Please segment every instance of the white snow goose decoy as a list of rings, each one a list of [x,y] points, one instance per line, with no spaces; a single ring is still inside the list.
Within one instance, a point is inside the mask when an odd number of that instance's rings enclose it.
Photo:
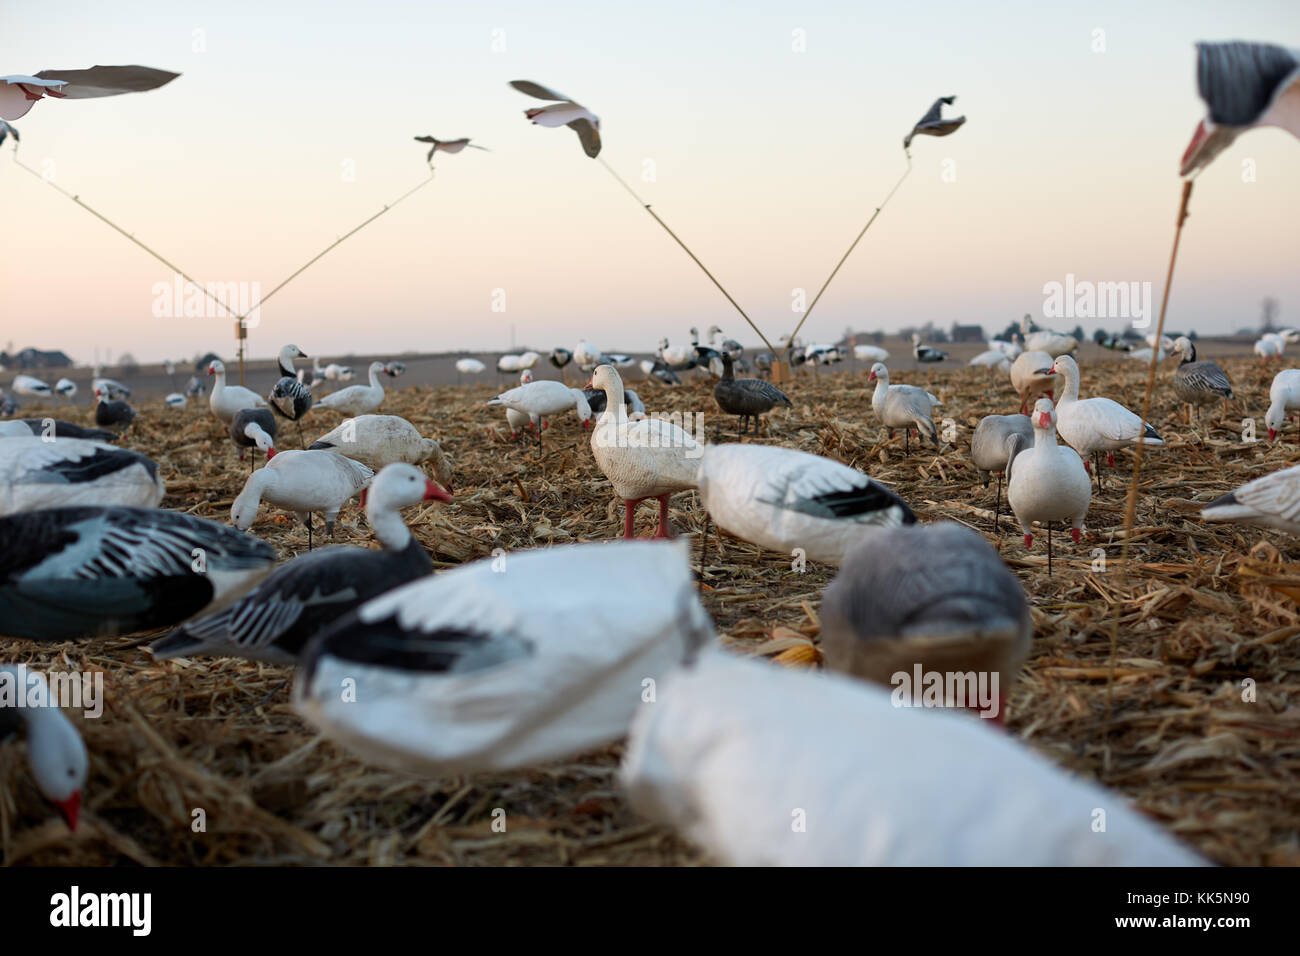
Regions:
[[[369,384],[349,386],[327,395],[316,402],[317,407],[328,408],[350,416],[357,416],[373,412],[378,409],[383,402],[385,393],[378,376],[382,374],[394,377],[384,362],[374,361],[369,366]]]
[[[142,454],[98,442],[66,438],[49,441],[33,435],[0,441],[0,516],[45,508],[85,505],[115,505],[151,508],[159,505],[166,491],[156,463]]]
[[[159,509],[86,506],[44,509],[0,518],[0,539],[7,543],[0,555],[0,629],[6,636],[43,641],[56,641],[122,634],[176,624],[198,613],[213,610],[242,595],[272,569],[276,555],[270,544],[231,528],[187,514]]]
[[[535,124],[547,127],[567,126],[575,131],[587,156],[595,159],[601,150],[600,119],[587,109],[566,97],[534,82],[526,80],[514,80],[509,83],[517,91],[542,100],[558,101],[544,107],[524,110],[524,115]]]
[[[846,553],[867,535],[879,529],[914,523],[916,517],[904,501],[891,489],[849,466],[820,456],[777,446],[741,444],[704,445],[696,479],[702,505],[718,527],[735,537],[787,555],[801,548],[807,559],[839,566]]]
[[[1270,442],[1274,439],[1293,411],[1300,411],[1300,369],[1288,369],[1280,372],[1274,377],[1270,386],[1270,404],[1265,416],[1265,424],[1268,429]]]
[[[214,360],[209,363],[207,374],[214,377],[214,383],[209,398],[210,409],[221,422],[228,426],[236,413],[239,409],[263,407],[267,404],[256,392],[242,386],[227,384],[224,364],[219,360]]]
[[[1186,176],[1209,163],[1244,132],[1259,126],[1277,126],[1300,138],[1300,52],[1269,44],[1233,41],[1196,43],[1198,91],[1207,108],[1207,116],[1198,125],[1181,161],[1180,174]]]
[[[181,74],[136,65],[114,66],[97,65],[88,69],[76,70],[42,70],[33,76],[23,75],[0,76],[0,119],[12,121],[22,118],[36,102],[46,96],[58,99],[96,98],[155,89],[166,84]]]
[[[275,443],[278,431],[277,419],[268,408],[258,408],[256,409],[241,409],[234,414],[229,427],[229,433],[233,442],[239,448],[240,461],[244,460],[244,449],[255,448],[265,453],[268,461],[275,456]]]
[[[722,865],[841,866],[1193,866],[1203,862],[1117,794],[1068,774],[1009,735],[945,708],[897,707],[890,690],[834,674],[795,671],[713,650],[658,689],[657,703],[640,708],[627,741],[621,777],[633,809],[650,820],[674,826]],[[1095,829],[1098,808],[1105,810],[1106,829]],[[328,690],[339,697],[337,679]]]
[[[903,428],[905,432],[905,449],[910,452],[910,430],[915,429],[919,435],[929,439],[935,446],[939,447],[937,430],[932,418],[935,401],[933,396],[923,388],[907,385],[890,385],[889,369],[882,363],[875,363],[867,380],[877,382],[872,395],[872,409],[878,421],[887,429],[891,439],[896,428]]]
[[[897,674],[974,672],[987,681],[985,699],[979,701],[976,686],[948,697],[958,687],[946,686],[944,704],[976,710],[996,723],[1003,723],[1007,693],[1029,652],[1034,628],[1022,584],[979,533],[951,521],[881,530],[859,543],[847,556],[832,584],[824,591],[820,612],[820,644],[828,668],[890,687],[898,685]]]
[[[121,431],[129,427],[136,417],[136,412],[125,401],[115,400],[110,400],[99,390],[95,390],[96,403],[94,409],[94,416],[95,424],[104,428]]]
[[[1293,466],[1258,478],[1215,500],[1202,510],[1202,520],[1209,522],[1230,522],[1279,530],[1300,536],[1300,466]]]
[[[310,357],[295,345],[290,344],[281,348],[278,357],[279,368],[281,376],[274,385],[267,397],[271,410],[289,420],[299,422],[312,406],[313,398],[311,389],[300,380],[294,365],[294,359]]]
[[[870,345],[855,345],[853,348],[853,356],[858,361],[877,363],[886,363],[889,359],[889,352],[882,348]]]
[[[1053,361],[1052,355],[1044,351],[1034,350],[1023,352],[1015,358],[1009,372],[1011,382],[1021,400],[1020,413],[1026,414],[1029,403],[1044,395],[1055,400],[1055,392],[1061,387],[1062,379],[1049,371]]]
[[[1049,573],[1051,569],[1052,524],[1059,521],[1070,523],[1073,541],[1079,542],[1091,498],[1091,483],[1079,453],[1057,442],[1055,409],[1049,399],[1038,399],[1033,417],[1034,446],[1021,452],[1008,464],[1007,483],[1008,502],[1023,532],[1026,549],[1033,546],[1032,525],[1037,522],[1048,527]]]
[[[76,830],[88,769],[88,754],[82,738],[75,726],[58,707],[44,675],[23,664],[0,664],[0,746],[24,730],[27,742],[28,765],[39,793],[58,809],[70,830]]]
[[[486,370],[486,366],[481,361],[471,358],[461,358],[456,361],[455,366],[458,376],[458,384],[460,381],[460,377],[465,374],[476,375],[480,374]]]
[[[1032,316],[1026,313],[1022,319],[1020,328],[1025,351],[1044,351],[1054,356],[1071,352],[1079,346],[1078,339],[1072,335],[1049,330],[1033,330]]]
[[[512,441],[518,440],[521,435],[528,431],[540,434],[541,429],[549,427],[549,422],[539,415],[526,413],[507,406],[505,410],[508,428],[510,429],[510,437]],[[519,382],[522,386],[531,383],[534,379],[530,370],[524,369],[520,374]]]
[[[943,361],[949,357],[947,353],[929,346],[923,345],[919,334],[913,333],[912,337],[913,349],[913,354],[916,361],[922,363],[935,363]]]
[[[753,421],[755,437],[758,432],[760,416],[779,406],[793,407],[789,397],[775,385],[759,379],[751,378],[736,379],[734,375],[734,360],[730,353],[725,351],[720,354],[724,372],[714,387],[713,394],[718,407],[726,414],[738,416],[739,426],[738,436],[744,436],[747,422]]]
[[[377,473],[391,464],[402,463],[417,465],[427,461],[431,463],[435,479],[448,491],[452,490],[452,464],[435,440],[421,436],[417,427],[401,417],[386,415],[362,415],[342,422],[311,445],[309,450],[330,450],[361,463]]]
[[[167,395],[164,399],[165,406],[174,410],[181,410],[187,407],[188,403],[187,397],[181,393],[175,392]]]
[[[1191,420],[1191,409],[1212,403],[1219,399],[1223,400],[1224,412],[1226,416],[1228,400],[1234,397],[1229,379],[1223,369],[1212,361],[1197,361],[1195,346],[1188,337],[1182,336],[1173,343],[1172,354],[1183,356],[1175,372],[1173,385],[1176,396],[1189,407],[1188,419]]]
[[[67,378],[60,378],[56,383],[54,387],[54,391],[63,398],[71,402],[75,397],[78,391],[78,387],[75,382]]]
[[[33,376],[21,374],[15,376],[12,385],[12,392],[26,397],[43,398],[49,398],[54,394],[50,385],[44,381]]]
[[[668,521],[668,503],[673,493],[696,487],[697,464],[705,449],[690,434],[671,421],[659,418],[631,421],[625,412],[623,383],[616,370],[607,364],[596,367],[588,386],[604,390],[606,397],[606,408],[597,421],[590,441],[595,461],[625,505],[624,538],[633,538],[634,509],[641,502],[655,497],[659,503],[659,520],[654,538],[671,537]]]
[[[1254,353],[1260,360],[1259,364],[1264,365],[1275,358],[1281,358],[1284,353],[1284,342],[1268,337],[1263,337],[1254,343],[1253,349]]]
[[[578,415],[585,430],[591,427],[593,412],[583,391],[553,380],[528,381],[509,390],[488,401],[487,405],[512,409],[525,416],[542,418],[572,410]],[[538,436],[540,445],[541,432],[539,427]]]
[[[507,555],[504,574],[487,558],[423,579],[373,599],[317,636],[305,649],[295,677],[294,703],[306,721],[368,762],[427,777],[524,768],[608,745],[624,736],[636,711],[655,707],[655,688],[714,635],[710,619],[698,600],[685,548],[661,541],[558,546]],[[344,703],[340,680],[356,691]]]
[[[1158,447],[1164,444],[1163,440],[1151,425],[1120,404],[1107,397],[1079,398],[1079,369],[1073,358],[1060,355],[1053,364],[1050,372],[1063,376],[1064,384],[1056,409],[1060,436],[1085,459],[1085,468],[1092,456],[1097,455],[1097,479],[1100,484],[1100,452],[1107,452],[1107,465],[1114,467],[1114,451],[1135,444],[1140,440],[1144,445]]]
[[[232,524],[243,531],[251,526],[263,500],[275,506],[294,513],[309,530],[309,550],[312,544],[311,512],[322,512],[327,534],[332,535],[336,517],[345,503],[362,492],[374,476],[374,472],[361,463],[328,450],[292,450],[279,453],[268,461],[265,467],[251,474],[231,508]]]
[[[1012,366],[1012,359],[1000,350],[990,349],[976,355],[967,362],[968,366],[995,369],[1005,372],[1009,372]]]
[[[367,493],[366,515],[383,550],[340,545],[309,552],[280,565],[247,596],[213,614],[187,622],[149,647],[155,659],[204,655],[233,656],[278,663],[293,663],[309,638],[366,601],[433,572],[430,557],[402,520],[400,509],[426,501],[451,501],[451,496],[411,464],[391,464],[376,476]]]
[[[1002,481],[1014,457],[1034,443],[1034,432],[1032,422],[1027,415],[990,415],[981,419],[972,437],[971,444],[971,458],[983,481],[983,486],[987,488],[990,473],[997,473],[997,486],[995,502],[995,531],[999,530],[999,525]]]

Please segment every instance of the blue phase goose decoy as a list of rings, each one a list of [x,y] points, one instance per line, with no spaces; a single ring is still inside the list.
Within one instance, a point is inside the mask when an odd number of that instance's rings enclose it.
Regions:
[[[94,409],[95,424],[109,429],[124,430],[129,427],[136,417],[136,412],[125,401],[117,400],[108,400],[98,388],[95,392],[96,403]]]
[[[1212,361],[1197,361],[1195,345],[1185,335],[1176,339],[1171,354],[1182,356],[1182,360],[1175,371],[1173,384],[1175,393],[1180,400],[1189,406],[1189,421],[1191,417],[1190,410],[1222,399],[1226,415],[1228,400],[1234,397],[1230,381],[1222,368]]]
[[[279,370],[281,375],[268,395],[267,400],[272,410],[277,414],[287,419],[297,422],[310,410],[313,400],[311,389],[299,379],[294,364],[294,359],[310,357],[295,345],[290,344],[281,348],[278,357]]]
[[[781,389],[766,381],[752,378],[736,379],[734,373],[734,360],[730,353],[724,351],[721,355],[723,373],[713,390],[715,402],[724,413],[738,416],[739,426],[738,436],[743,436],[748,422],[752,420],[756,437],[761,416],[778,406],[793,407],[790,399]]]
[[[934,102],[929,110],[907,135],[903,142],[905,150],[909,148],[913,137],[917,135],[927,135],[939,137],[950,135],[966,122],[966,116],[943,118],[942,113],[942,106],[954,104],[956,95],[941,97]]]
[[[0,633],[12,637],[54,641],[112,635],[171,625],[237,598],[271,570],[275,560],[275,549],[257,538],[192,515],[157,509],[84,506],[38,510],[0,518],[0,539],[7,543],[0,553]]]
[[[350,416],[358,416],[376,411],[384,401],[385,392],[378,376],[382,374],[391,377],[395,377],[385,362],[373,361],[368,368],[368,385],[355,385],[340,389],[320,399],[316,404],[319,408],[329,408]]]
[[[256,449],[265,453],[268,461],[276,455],[275,444],[278,433],[278,423],[269,408],[247,408],[236,411],[231,420],[228,431],[233,442],[239,450],[240,460],[244,459],[245,449]],[[250,470],[255,462],[255,458],[250,464]]]
[[[913,333],[912,337],[914,359],[919,363],[935,363],[943,361],[949,357],[948,353],[932,347],[923,345],[919,334]]]
[[[835,674],[791,670],[722,651],[708,651],[659,690],[657,703],[640,708],[625,747],[621,781],[632,808],[648,820],[673,826],[720,864],[744,866],[1195,866],[1204,862],[1118,793],[1072,775],[986,722],[939,708],[897,706],[891,690]],[[1096,827],[1101,809],[1106,826]]]
[[[376,477],[367,491],[366,517],[382,547],[380,551],[343,545],[314,550],[279,566],[247,596],[213,614],[191,620],[149,647],[156,659],[206,655],[233,656],[278,663],[292,663],[310,637],[369,599],[433,572],[431,558],[403,521],[399,510],[422,501],[450,501],[452,497],[413,465],[398,463],[387,466]]]
[[[44,381],[33,376],[19,374],[13,379],[12,388],[15,393],[26,397],[45,398],[52,397],[53,393],[52,387]]]
[[[990,473],[997,473],[997,488],[995,502],[995,531],[999,530],[1001,491],[1002,482],[1012,460],[1021,451],[1032,445],[1034,437],[1032,422],[1026,414],[1011,415],[990,415],[983,418],[978,424],[971,441],[971,458],[983,481],[983,486],[987,488]]]
[[[800,548],[808,560],[838,565],[852,547],[876,529],[914,523],[916,517],[906,503],[888,487],[844,464],[805,452],[774,446],[743,444],[704,445],[695,480],[701,501],[710,519],[730,535],[787,555]]]
[[[1198,125],[1181,161],[1180,174],[1186,176],[1207,165],[1245,131],[1260,126],[1277,126],[1300,138],[1300,51],[1269,44],[1233,41],[1229,42],[1201,42],[1196,44],[1198,92],[1206,105],[1207,115]]]
[[[85,505],[117,505],[152,508],[159,505],[165,493],[165,485],[155,462],[143,454],[98,442],[69,438],[48,440],[30,435],[0,441],[0,516],[45,508]]]
[[[997,697],[988,701],[986,713],[996,723],[1003,723],[1006,695],[1031,647],[1033,628],[1023,586],[979,533],[952,521],[883,529],[865,538],[847,555],[836,578],[824,591],[819,616],[821,622],[820,645],[828,668],[891,687],[898,673],[912,674],[918,665],[923,672],[997,674]],[[971,701],[947,701],[951,705],[971,707]]]
[[[1091,484],[1080,453],[1073,448],[1057,444],[1057,416],[1052,402],[1044,398],[1037,401],[1032,419],[1034,430],[1034,446],[1017,454],[1007,465],[1007,489],[1008,502],[1023,532],[1026,549],[1032,547],[1032,526],[1035,520],[1048,528],[1048,570],[1052,568],[1052,526],[1057,521],[1069,522],[1074,543],[1079,542],[1091,498]]]
[[[45,675],[26,666],[0,663],[0,745],[24,731],[27,740],[28,764],[39,793],[59,810],[70,830],[76,829],[88,767],[88,754],[82,738],[74,725],[55,704]]]
[[[371,600],[314,638],[304,650],[295,678],[295,708],[312,725],[368,762],[428,777],[467,772],[516,769],[606,746],[622,737],[637,710],[655,707],[656,686],[714,636],[711,621],[698,600],[685,546],[662,542],[622,542],[562,546],[505,554],[427,577]]]

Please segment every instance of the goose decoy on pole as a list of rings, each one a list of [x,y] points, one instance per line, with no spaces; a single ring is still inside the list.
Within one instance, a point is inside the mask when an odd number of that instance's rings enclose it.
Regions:
[[[42,70],[33,76],[25,75],[0,76],[0,119],[12,121],[23,117],[41,98],[68,99],[95,98],[156,89],[168,83],[181,74],[136,65],[124,66],[107,66],[97,65],[88,69],[78,70]]]
[[[535,124],[547,127],[567,126],[575,131],[587,156],[594,159],[601,151],[600,119],[588,110],[565,96],[529,80],[512,80],[509,85],[520,92],[542,100],[558,101],[545,107],[526,109],[523,114]]]
[[[966,116],[943,118],[941,108],[945,105],[952,105],[957,97],[953,95],[941,97],[935,101],[929,110],[907,135],[903,142],[904,150],[908,149],[914,136],[919,135],[927,135],[939,137],[950,135],[966,122]]]
[[[427,162],[432,165],[434,154],[439,151],[454,154],[461,152],[464,148],[469,147],[484,151],[491,151],[486,148],[472,143],[469,138],[461,138],[453,140],[440,140],[432,136],[414,136],[415,141],[432,144],[427,155]]]

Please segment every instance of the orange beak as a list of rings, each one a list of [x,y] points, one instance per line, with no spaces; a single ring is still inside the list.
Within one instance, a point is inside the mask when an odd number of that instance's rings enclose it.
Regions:
[[[426,480],[426,489],[422,500],[429,501],[434,500],[448,502],[452,501],[452,496],[448,491],[444,491],[439,485],[431,480]]]
[[[54,802],[68,826],[70,831],[75,831],[77,826],[81,801],[81,793],[79,790],[73,792],[66,800]]]

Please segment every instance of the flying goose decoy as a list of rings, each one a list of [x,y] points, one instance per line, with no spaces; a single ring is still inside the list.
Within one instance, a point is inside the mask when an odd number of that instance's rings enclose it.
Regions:
[[[124,66],[107,66],[97,65],[85,70],[42,70],[33,76],[23,75],[0,76],[0,119],[12,121],[22,118],[37,101],[47,96],[56,99],[74,99],[103,97],[155,89],[168,83],[181,74],[136,65]]]
[[[1199,122],[1181,160],[1180,174],[1186,176],[1206,166],[1244,132],[1259,126],[1276,126],[1300,138],[1300,50],[1292,50],[1271,44],[1230,41],[1196,43],[1198,92],[1206,106],[1207,117]]]
[[[463,138],[452,140],[439,140],[431,135],[413,137],[415,141],[432,144],[427,156],[427,162],[431,165],[435,152],[441,151],[451,154],[457,154],[467,147],[478,149],[484,151],[491,151],[484,147],[472,144],[469,138]]]
[[[520,92],[539,99],[558,101],[545,107],[528,109],[524,111],[526,117],[535,124],[550,127],[568,126],[576,132],[587,156],[595,159],[601,151],[600,120],[587,109],[568,98],[534,82],[526,80],[512,80],[509,84]]]
[[[913,137],[917,135],[946,136],[954,132],[966,122],[966,116],[942,118],[942,106],[954,104],[956,95],[939,97],[933,104],[929,110],[907,135],[903,142],[905,150],[909,148]]]
[[[1270,404],[1265,416],[1265,424],[1269,431],[1269,441],[1274,440],[1278,432],[1282,429],[1290,414],[1295,411],[1300,411],[1300,369],[1288,369],[1277,373],[1270,386]]]

